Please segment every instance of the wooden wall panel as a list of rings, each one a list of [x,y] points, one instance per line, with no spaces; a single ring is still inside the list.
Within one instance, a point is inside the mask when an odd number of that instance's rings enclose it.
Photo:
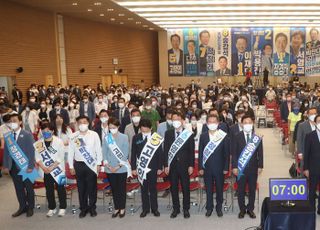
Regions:
[[[56,44],[55,37],[54,14],[49,12],[39,10],[6,1],[0,1],[0,76],[16,76],[18,86],[24,92],[31,83],[44,84],[46,75],[53,75],[54,83],[58,82]],[[23,73],[16,74],[15,69],[21,65],[24,69]]]
[[[123,69],[123,74],[128,75],[128,85],[139,84],[142,79],[145,81],[145,85],[149,86],[159,81],[158,58],[158,37],[157,32],[138,30],[128,28],[120,26],[118,27],[110,25],[73,18],[64,16],[65,41],[66,57],[68,84],[73,84],[77,83],[81,85],[89,84],[94,87],[101,79],[101,75],[109,75],[113,73],[112,58],[118,58],[119,62],[118,67]],[[85,68],[85,73],[80,73],[80,68]]]

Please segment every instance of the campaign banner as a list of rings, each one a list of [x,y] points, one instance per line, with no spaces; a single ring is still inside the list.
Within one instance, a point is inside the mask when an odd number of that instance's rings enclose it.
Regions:
[[[232,75],[241,76],[245,76],[245,74],[248,70],[252,68],[252,63],[251,42],[251,32],[250,28],[233,28],[231,29],[232,39]]]
[[[198,33],[198,29],[185,29],[183,30],[184,50],[183,48],[184,54],[184,70],[185,76],[198,76],[199,74],[199,68],[198,70],[199,64],[199,46]]]
[[[293,76],[304,76],[305,74],[305,28],[299,27],[300,28],[291,27],[290,30],[290,75]]]
[[[183,66],[183,61],[184,57],[183,50],[183,32],[180,28],[180,30],[168,30],[167,35],[168,33],[167,45],[168,49],[167,54],[168,52],[168,75],[171,76],[182,76],[184,75]]]
[[[273,63],[274,61],[273,68],[273,75],[276,76],[287,76],[289,75],[290,55],[290,29],[288,28],[274,28],[273,32],[274,32],[273,40],[274,44],[273,55]]]
[[[306,37],[305,66],[305,75],[308,76],[315,76],[320,74],[320,49],[319,32],[320,28],[313,28],[309,27],[308,29],[307,27]]]
[[[251,29],[252,33],[252,49],[253,65],[252,72],[253,76],[258,76],[262,74],[264,70],[265,69],[266,69],[270,72],[272,72],[273,63],[272,59],[273,47],[273,29],[271,28],[253,28]]]
[[[202,29],[200,27],[199,32],[199,76],[214,76],[215,55],[214,43],[215,35],[216,35],[214,30]]]
[[[215,47],[215,76],[219,77],[224,76],[231,76],[231,29],[229,28],[225,28],[221,29],[216,29],[216,33],[215,44],[214,49]]]

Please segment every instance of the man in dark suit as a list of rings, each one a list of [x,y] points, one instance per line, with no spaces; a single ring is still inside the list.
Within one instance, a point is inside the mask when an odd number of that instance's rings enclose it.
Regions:
[[[168,154],[171,147],[175,140],[184,130],[183,126],[184,124],[184,115],[179,112],[173,112],[172,117],[173,125],[174,129],[166,131],[165,135],[164,146],[164,154],[165,158],[164,162],[165,170],[166,174],[169,175],[170,180],[171,184],[171,192],[173,203],[173,211],[170,217],[175,218],[180,213],[179,190],[179,182],[181,183],[183,195],[183,204],[184,218],[190,218],[189,208],[190,210],[190,180],[189,176],[193,173],[195,156],[194,152],[195,148],[194,136],[193,134],[188,138],[177,152],[172,161],[169,170],[168,163]]]
[[[130,122],[130,114],[129,110],[125,105],[125,99],[123,98],[119,98],[118,100],[118,104],[119,108],[114,111],[113,116],[114,117],[118,119],[120,123],[119,132],[124,133],[125,128]]]
[[[312,131],[312,132],[307,134],[305,140],[304,164],[304,175],[308,178],[310,182],[309,189],[309,199],[312,206],[314,207],[315,205],[316,194],[319,181],[320,181],[320,141],[319,142],[320,134],[320,114],[315,117],[316,130]],[[320,215],[320,203],[318,200],[318,205],[317,214]]]
[[[245,53],[247,49],[248,45],[248,43],[247,38],[243,36],[240,36],[236,38],[236,47],[237,51],[236,53],[232,53],[232,75],[237,75],[244,76],[244,75],[246,71],[245,66]],[[241,67],[243,68],[239,69],[239,64],[239,63],[241,63]]]
[[[90,126],[96,117],[95,108],[95,107],[93,102],[89,101],[89,98],[87,94],[83,95],[82,101],[80,102],[80,106],[79,110],[80,116],[85,116],[89,117],[90,124]]]
[[[229,129],[228,125],[224,122],[219,122],[219,124],[218,128],[228,133],[229,133]],[[208,115],[214,115],[219,116],[219,114],[217,110],[218,109],[212,108],[211,108],[208,113]],[[209,130],[208,126],[206,125],[208,124],[204,124],[202,128],[202,133],[208,132]]]
[[[207,217],[211,216],[213,209],[213,189],[215,185],[216,191],[216,211],[219,218],[223,216],[222,210],[223,196],[224,174],[227,174],[229,169],[229,158],[230,160],[229,147],[230,143],[226,133],[222,130],[218,130],[219,121],[219,117],[215,115],[209,115],[207,119],[207,123],[209,130],[208,132],[201,134],[199,144],[199,174],[204,175],[204,179],[206,187],[206,195],[207,199],[206,206],[206,215]],[[203,165],[204,151],[207,145],[210,141],[214,141],[216,144],[219,140],[219,143],[212,153]]]
[[[205,30],[204,30],[199,33],[199,39],[201,44],[199,46],[199,75],[202,76],[207,76],[208,72],[213,75],[213,71],[212,73],[214,66],[213,67],[214,59],[214,51],[213,47],[209,46],[210,36],[210,35],[209,31]]]
[[[5,169],[4,171],[9,171],[11,177],[13,181],[16,193],[17,198],[19,203],[19,207],[18,211],[13,214],[12,213],[12,217],[17,217],[26,212],[27,217],[31,217],[33,215],[34,203],[34,196],[33,183],[29,179],[23,180],[22,176],[17,174],[21,171],[11,157],[6,143],[5,142],[4,154],[4,158],[3,165]],[[33,145],[34,141],[33,136],[30,132],[21,129],[22,123],[22,119],[21,115],[15,114],[10,115],[10,126],[13,132],[13,136],[19,146],[25,155],[28,159],[28,165],[27,172],[30,173],[34,170],[35,157],[35,151]]]
[[[282,122],[286,122],[287,124],[288,120],[288,116],[291,111],[292,103],[292,98],[290,93],[289,92],[286,96],[286,101],[283,101],[280,106],[280,113]]]
[[[242,118],[245,114],[245,111],[243,110],[238,110],[235,115],[235,117],[237,121],[235,124],[230,127],[229,131],[230,139],[230,143],[233,143],[234,143],[237,135],[243,130],[241,122]],[[230,155],[233,155],[234,151],[234,145],[232,144],[230,147]]]
[[[168,50],[168,52],[169,72],[170,76],[182,76],[183,74],[183,52],[180,48],[181,39],[179,35],[177,34],[172,34],[170,38],[172,48]]]
[[[21,105],[22,101],[23,95],[21,90],[17,88],[17,86],[15,83],[13,86],[12,93],[13,101],[16,100],[18,100]]]
[[[156,187],[157,181],[157,175],[160,174],[163,167],[163,151],[160,145],[154,154],[152,159],[149,164],[148,167],[151,171],[148,172],[146,180],[144,180],[141,188],[142,204],[142,212],[140,216],[142,218],[146,216],[150,212],[150,208],[154,216],[158,217],[160,214],[158,210],[157,191]],[[131,160],[132,170],[132,174],[136,176],[137,174],[137,162],[140,157],[141,153],[144,148],[146,144],[148,139],[150,139],[152,134],[151,131],[152,125],[150,120],[146,119],[141,119],[139,125],[141,132],[133,137],[132,143]]]
[[[108,133],[109,132],[108,125],[108,120],[109,118],[108,111],[104,109],[102,109],[99,113],[99,119],[95,124],[93,128],[93,132],[94,130],[99,136],[101,142],[102,144],[105,137]]]
[[[78,84],[75,84],[75,87],[74,87],[72,92],[76,97],[78,101],[81,99],[81,90]]]
[[[306,45],[307,49],[314,49],[319,47],[320,45],[319,36],[319,32],[316,28],[312,28],[309,33],[310,35],[311,41],[307,42],[308,43]]]
[[[246,212],[249,214],[250,218],[256,218],[254,211],[254,207],[256,188],[257,181],[258,175],[262,172],[263,164],[263,145],[261,141],[244,169],[243,173],[237,181],[238,187],[238,201],[240,212],[238,216],[240,219],[244,218]],[[233,174],[238,177],[238,161],[241,154],[248,142],[252,139],[254,134],[253,128],[254,120],[250,115],[246,115],[242,117],[243,132],[242,130],[235,138],[234,147],[234,153],[233,151],[232,162]],[[245,192],[247,183],[249,188],[249,202],[247,206],[245,204]]]
[[[219,65],[219,69],[215,72],[215,76],[219,77],[222,76],[230,76],[231,74],[231,70],[227,67],[228,65],[228,61],[226,57],[224,56],[220,56],[218,60]]]
[[[66,125],[69,125],[70,121],[69,115],[67,110],[61,107],[60,100],[56,100],[55,102],[54,100],[53,107],[54,107],[49,113],[50,120],[53,121],[57,114],[60,114],[62,116],[63,120]]]

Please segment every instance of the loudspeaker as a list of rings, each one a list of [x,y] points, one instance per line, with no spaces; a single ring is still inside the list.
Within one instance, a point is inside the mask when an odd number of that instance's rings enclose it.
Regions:
[[[85,68],[81,68],[80,71],[80,73],[84,73],[85,72]]]
[[[23,71],[23,67],[19,67],[17,68],[16,69],[17,74],[18,73],[22,73]]]
[[[118,71],[120,75],[123,71],[123,69],[120,69]]]

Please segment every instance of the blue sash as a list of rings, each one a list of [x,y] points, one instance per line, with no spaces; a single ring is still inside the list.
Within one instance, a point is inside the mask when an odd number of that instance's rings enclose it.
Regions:
[[[250,141],[249,140],[241,153],[239,158],[238,161],[238,181],[242,175],[245,169],[245,168],[249,162],[255,151],[259,145],[262,139],[262,138],[254,134]]]
[[[83,139],[78,137],[77,137],[75,141],[76,147],[77,145],[78,150],[82,156],[85,164],[94,172],[97,174],[97,157],[94,158],[87,150],[85,146],[87,146],[86,145]]]
[[[33,183],[39,176],[37,171],[34,167],[31,173],[27,172],[29,161],[29,160],[24,153],[17,143],[14,139],[13,135],[10,131],[8,133],[4,135],[5,142],[7,146],[10,156],[20,170],[21,171],[17,174],[22,176],[24,182],[27,178],[28,179]]]

